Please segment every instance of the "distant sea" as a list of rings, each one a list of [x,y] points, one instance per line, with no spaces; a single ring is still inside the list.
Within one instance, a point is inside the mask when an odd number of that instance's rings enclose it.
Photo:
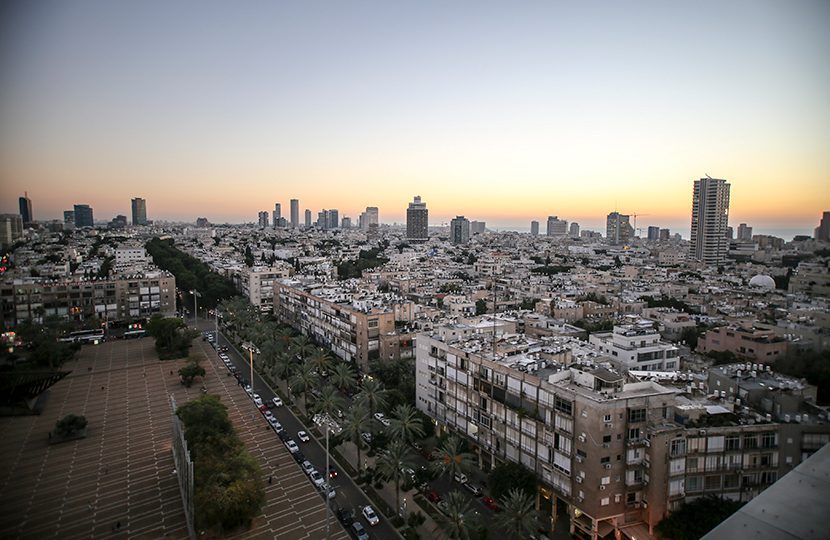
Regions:
[[[759,234],[775,236],[790,242],[796,236],[801,235],[812,236],[814,232],[813,229],[796,228],[769,228],[753,227],[753,235]],[[488,226],[488,229],[495,231],[513,231],[523,233],[530,233],[530,226]],[[687,224],[685,229],[677,229],[669,227],[672,235],[678,232],[684,240],[689,238],[689,227]],[[586,226],[580,228],[583,230],[593,230],[605,234],[605,227],[597,227]],[[540,234],[544,236],[545,230],[545,223],[540,220]],[[641,236],[645,236],[646,230],[644,226]],[[737,235],[737,224],[732,226]]]

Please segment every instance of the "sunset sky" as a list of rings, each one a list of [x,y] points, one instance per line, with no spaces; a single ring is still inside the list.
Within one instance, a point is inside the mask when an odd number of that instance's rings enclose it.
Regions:
[[[526,226],[551,214],[597,229],[611,210],[642,214],[637,226],[662,225],[688,236],[692,181],[707,174],[731,181],[731,225],[747,222],[759,229],[798,229],[810,234],[830,201],[830,1],[592,2],[210,1],[77,1],[5,2],[0,15],[0,212],[17,212],[17,198],[28,190],[36,219],[57,218],[74,203],[90,203],[98,220],[129,213],[130,197],[145,197],[150,219],[254,221],[258,212],[300,198],[302,209],[336,208],[354,219],[368,205],[380,207],[381,222],[403,221],[407,203],[420,194],[427,203],[433,225],[459,214],[497,226]]]

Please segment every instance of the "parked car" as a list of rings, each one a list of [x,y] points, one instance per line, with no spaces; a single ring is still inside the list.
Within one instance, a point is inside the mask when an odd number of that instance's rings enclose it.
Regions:
[[[323,477],[317,470],[314,470],[309,473],[309,477],[312,481],[316,487],[320,488],[325,481]]]
[[[467,489],[470,493],[477,497],[482,495],[482,493],[481,489],[477,486],[468,482],[463,484],[463,487]]]
[[[353,523],[355,518],[355,514],[353,510],[345,508],[339,508],[336,513],[338,519],[345,527],[349,527]]]
[[[292,454],[292,455],[295,460],[298,464],[301,463],[307,459],[301,451],[298,451]]]
[[[268,421],[272,428],[274,428],[276,432],[282,431],[282,427],[280,423],[277,421],[275,417],[271,416],[272,417],[266,417]]]
[[[311,463],[310,461],[306,460],[301,463],[301,467],[306,474],[309,475],[313,470],[314,472],[315,468]]]
[[[382,423],[383,425],[387,427],[391,425],[391,422],[387,419],[383,413],[379,412],[374,414],[375,419]]]
[[[282,407],[284,404],[280,397],[274,397],[272,400],[273,405],[277,407]]]
[[[369,540],[369,536],[367,532],[363,526],[359,521],[354,521],[351,525],[352,532],[357,540]]]
[[[453,480],[462,484],[463,484],[467,483],[468,479],[465,474],[461,473],[457,473],[453,475]]]
[[[427,498],[430,502],[437,503],[444,499],[442,497],[436,490],[432,490],[427,493]]]
[[[494,511],[498,511],[498,507],[495,500],[491,497],[490,496],[486,496],[481,499],[483,504],[488,508]]]
[[[378,524],[380,520],[377,514],[371,506],[369,504],[363,508],[362,513],[364,517],[369,523],[369,524],[373,526]]]
[[[338,473],[334,466],[330,466],[329,469],[329,478],[333,479],[337,477],[338,475]]]
[[[290,452],[293,453],[299,452],[299,448],[295,441],[291,440],[293,439],[287,439],[289,440],[285,441],[285,445]]]
[[[319,487],[320,491],[325,494],[326,494],[328,499],[332,499],[336,497],[336,492],[335,488],[331,486],[328,482],[323,482]]]
[[[275,425],[275,428],[274,428],[278,435],[280,439],[284,442],[288,441],[290,438],[290,436],[287,431],[283,430],[281,424],[278,429]]]
[[[309,442],[310,438],[306,431],[299,431],[297,435],[300,441],[303,442]]]
[[[361,437],[367,444],[371,444],[372,438],[372,437],[371,433],[365,432],[361,434]]]
[[[447,514],[448,512],[448,505],[447,501],[441,500],[436,505],[437,507],[442,513]]]
[[[252,396],[254,403],[258,406],[256,407],[261,407],[263,406],[263,402],[261,398],[258,394],[253,394]]]

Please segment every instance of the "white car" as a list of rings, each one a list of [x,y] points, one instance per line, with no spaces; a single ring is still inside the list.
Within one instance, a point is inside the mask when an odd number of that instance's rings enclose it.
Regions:
[[[295,442],[293,440],[289,439],[290,440],[285,441],[285,445],[289,451],[293,454],[294,453],[299,452],[299,448]]]
[[[325,481],[323,477],[318,471],[314,470],[308,475],[316,487],[320,488],[324,482],[325,484]]]
[[[328,499],[332,499],[336,497],[336,491],[334,487],[330,486],[328,482],[325,482],[319,486],[321,492],[326,493]]]
[[[261,398],[256,394],[253,395],[253,400],[257,407],[261,407],[263,406],[263,402]]]
[[[310,461],[306,460],[301,465],[301,467],[306,474],[310,476],[311,472],[315,470],[315,468],[311,463]]]
[[[281,407],[283,406],[283,402],[280,397],[274,397],[272,400],[273,404],[277,407]]]
[[[303,442],[309,442],[310,438],[308,434],[304,431],[299,431],[297,435],[300,441]]]
[[[363,516],[368,522],[372,526],[377,525],[380,520],[378,516],[371,506],[365,506],[362,511]]]
[[[245,387],[245,391],[250,395],[254,394],[253,393],[253,390],[250,384],[247,384]]]
[[[387,419],[386,419],[384,414],[380,412],[374,414],[375,419],[382,423],[386,427],[390,426],[391,422]]]
[[[266,415],[266,418],[269,424],[278,432],[282,430],[282,428],[281,424],[277,421],[275,417],[273,416],[267,417]]]

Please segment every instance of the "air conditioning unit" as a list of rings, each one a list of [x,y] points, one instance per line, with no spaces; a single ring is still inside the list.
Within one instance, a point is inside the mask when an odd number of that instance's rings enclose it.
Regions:
[[[578,438],[579,442],[585,443],[586,439],[585,435],[580,435]]]
[[[643,442],[646,447],[650,447],[650,443],[649,439],[644,439]]]
[[[609,428],[607,429],[613,428],[613,423],[607,422],[609,423],[605,423],[605,428]]]
[[[581,476],[577,476],[575,479],[577,483],[581,483],[583,482],[583,478]]]
[[[602,447],[608,449],[606,448],[610,448],[610,444],[608,443],[604,443],[603,442]]]
[[[610,463],[606,463],[605,465],[604,463],[604,468],[607,469],[611,469],[611,465]]]
[[[581,463],[585,460],[582,457],[577,455],[576,458],[575,458],[578,463]]]

